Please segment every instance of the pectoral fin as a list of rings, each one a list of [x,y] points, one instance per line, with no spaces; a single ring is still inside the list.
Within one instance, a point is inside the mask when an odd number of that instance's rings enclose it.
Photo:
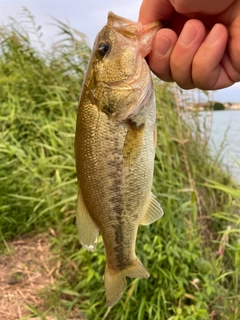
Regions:
[[[160,205],[156,200],[154,195],[151,193],[149,204],[147,210],[143,219],[141,222],[142,225],[148,225],[154,222],[163,216],[164,213]]]
[[[78,232],[79,240],[83,247],[90,251],[94,251],[97,243],[99,234],[99,230],[97,226],[96,226],[88,212],[88,211],[84,203],[82,195],[81,190],[79,190],[78,195],[77,210],[76,217],[76,221]]]

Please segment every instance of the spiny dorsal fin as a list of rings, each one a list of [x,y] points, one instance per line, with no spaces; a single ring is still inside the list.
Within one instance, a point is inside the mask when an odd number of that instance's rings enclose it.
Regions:
[[[142,225],[148,225],[154,222],[163,216],[164,213],[160,205],[155,198],[157,198],[151,193],[149,204],[147,210],[143,219],[141,222]]]

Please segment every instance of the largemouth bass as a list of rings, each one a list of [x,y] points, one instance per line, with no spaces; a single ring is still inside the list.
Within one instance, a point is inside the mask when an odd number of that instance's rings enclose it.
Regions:
[[[160,22],[143,25],[117,16],[110,12],[108,16],[108,21],[96,38],[82,89],[78,111],[75,141],[75,152],[78,183],[77,225],[79,237],[82,246],[91,251],[95,249],[100,231],[103,239],[106,255],[106,265],[104,279],[107,303],[110,308],[119,300],[126,286],[126,276],[133,278],[146,278],[150,275],[135,255],[135,243],[139,224],[146,225],[152,223],[163,215],[162,209],[151,192],[156,141],[155,121],[156,115],[154,91],[150,71],[145,59],[151,49],[153,37],[160,27]]]

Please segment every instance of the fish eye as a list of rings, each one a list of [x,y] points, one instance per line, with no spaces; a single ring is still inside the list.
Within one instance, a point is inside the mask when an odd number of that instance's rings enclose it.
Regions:
[[[105,56],[109,51],[110,49],[110,45],[108,43],[104,42],[103,42],[101,43],[100,43],[98,47],[98,51],[101,56]]]

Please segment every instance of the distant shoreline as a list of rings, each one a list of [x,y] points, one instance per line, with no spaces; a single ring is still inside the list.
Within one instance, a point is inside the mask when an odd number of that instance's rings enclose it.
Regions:
[[[230,110],[240,110],[240,103],[233,103],[229,102],[223,103],[219,102],[209,101],[210,102],[201,103],[197,103],[182,107],[186,111],[194,111],[198,110],[199,111],[211,111]]]

